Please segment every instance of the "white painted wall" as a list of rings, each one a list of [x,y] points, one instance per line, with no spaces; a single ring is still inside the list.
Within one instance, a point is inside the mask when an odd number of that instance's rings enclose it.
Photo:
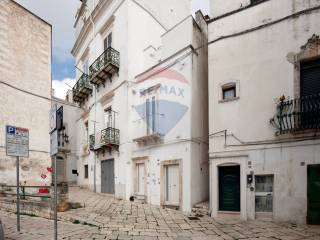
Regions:
[[[262,174],[274,174],[275,183],[274,208],[274,219],[278,221],[288,221],[304,223],[306,219],[306,165],[320,162],[317,152],[319,141],[295,142],[295,138],[302,135],[287,135],[280,137],[275,136],[276,131],[268,121],[276,114],[276,99],[283,95],[294,97],[294,89],[295,69],[290,56],[300,52],[300,47],[305,44],[313,34],[319,35],[319,9],[275,24],[255,31],[218,41],[209,45],[209,123],[211,167],[211,205],[213,212],[213,217],[217,215],[217,194],[214,187],[217,183],[216,166],[221,163],[241,161],[246,166],[250,161],[252,165],[241,172],[242,181],[251,170],[257,175]],[[237,13],[214,21],[209,24],[209,42],[213,41],[221,36],[226,36],[250,29],[271,22],[299,11],[320,5],[318,1],[276,1],[270,0]],[[239,94],[239,99],[231,102],[221,102],[221,85],[230,82],[236,82]],[[243,186],[241,190],[242,198],[246,196],[247,210],[242,208],[241,216],[245,219],[255,219],[253,193]],[[213,1],[212,7],[218,12],[225,11],[218,1]],[[271,143],[288,137],[294,143],[281,144]],[[224,133],[215,133],[227,129],[226,143]],[[259,141],[266,141],[271,144],[259,144]],[[244,159],[240,156],[249,155]]]
[[[196,53],[192,50],[207,42],[206,35],[206,30],[207,26],[204,21],[201,23],[202,33],[196,23],[191,16],[170,30],[162,35],[162,59],[170,59],[155,66],[136,78],[139,83],[132,86],[134,95],[132,101],[136,107],[145,103],[147,98],[151,100],[154,96],[161,106],[161,101],[169,101],[171,112],[169,110],[165,111],[159,106],[156,128],[160,133],[164,134],[161,143],[151,143],[144,145],[134,144],[132,157],[136,159],[147,157],[147,199],[149,203],[156,204],[160,204],[161,189],[160,188],[161,184],[164,180],[161,175],[161,163],[165,161],[174,160],[179,160],[182,167],[182,200],[181,207],[183,211],[191,211],[193,205],[207,199],[208,195],[208,157],[207,153],[208,149],[207,142],[207,95],[206,91],[207,87],[207,55],[206,48]],[[133,110],[132,119],[132,132],[133,140],[146,135],[146,123],[143,117]],[[186,107],[186,112],[178,122],[167,132],[163,133],[163,126],[169,123],[172,119],[172,112],[179,111],[179,108],[173,104],[178,104]],[[155,86],[160,86],[157,90],[142,95],[141,92]],[[132,195],[136,192],[132,187]],[[176,41],[179,37],[182,41]],[[153,72],[158,74],[149,74]],[[134,182],[135,176],[132,177]]]

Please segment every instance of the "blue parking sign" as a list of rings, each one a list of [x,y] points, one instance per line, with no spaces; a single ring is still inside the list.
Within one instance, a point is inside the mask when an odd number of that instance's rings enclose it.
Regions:
[[[10,134],[15,134],[16,132],[16,128],[12,126],[7,126],[7,133]]]

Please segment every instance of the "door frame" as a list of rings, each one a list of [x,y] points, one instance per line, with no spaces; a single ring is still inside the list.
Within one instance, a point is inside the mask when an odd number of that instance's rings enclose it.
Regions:
[[[182,199],[183,190],[182,192],[183,186],[183,181],[182,174],[183,172],[182,159],[177,159],[175,160],[171,160],[161,161],[160,172],[160,205],[163,206],[170,206],[177,207],[180,209],[182,208],[183,198]],[[166,196],[166,183],[165,179],[166,179],[165,167],[170,166],[172,165],[178,165],[179,169],[179,205],[170,205],[166,204],[165,198]]]
[[[100,189],[101,187],[100,191],[101,193],[106,194],[115,195],[115,177],[116,179],[115,170],[115,159],[113,158],[109,158],[111,159],[107,159],[101,160],[100,167],[101,176],[100,179]],[[114,192],[112,193],[103,193],[102,190],[102,170],[103,170],[102,166],[103,162],[107,162],[108,161],[113,161],[113,173],[114,177],[113,184],[114,185],[113,188]]]
[[[209,155],[210,163],[209,161],[210,177],[210,196],[211,216],[215,218],[219,217],[223,213],[218,210],[218,199],[219,195],[218,190],[218,167],[221,166],[240,165],[240,194],[241,194],[240,219],[246,221],[247,219],[247,181],[246,176],[248,165],[249,155],[245,154],[234,154],[230,155],[226,155],[222,156],[214,155]],[[236,214],[239,215],[239,213]]]

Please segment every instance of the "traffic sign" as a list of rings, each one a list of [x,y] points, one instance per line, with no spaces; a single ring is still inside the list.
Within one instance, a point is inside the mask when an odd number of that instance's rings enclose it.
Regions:
[[[50,155],[53,156],[57,154],[58,152],[58,132],[59,131],[55,130],[51,133],[50,138],[50,147],[51,147],[50,151]]]
[[[29,130],[25,128],[18,127],[6,125],[6,155],[8,156],[23,157],[29,157]]]
[[[57,123],[56,119],[57,105],[58,104],[53,104],[49,113],[50,123],[50,133],[52,133],[56,128]]]

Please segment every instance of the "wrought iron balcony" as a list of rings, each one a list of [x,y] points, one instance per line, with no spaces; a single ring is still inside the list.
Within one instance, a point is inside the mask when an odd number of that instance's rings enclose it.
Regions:
[[[294,99],[280,102],[277,107],[277,114],[275,118],[271,120],[273,124],[278,130],[279,135],[288,133],[292,133],[298,131],[313,129],[320,129],[320,93],[317,95],[306,96],[298,99]]]
[[[74,102],[78,102],[80,103],[84,101],[88,96],[88,95],[92,93],[92,85],[90,84],[88,75],[84,74],[79,78],[79,79],[73,88],[73,98]]]
[[[102,83],[103,84],[107,79],[111,79],[113,73],[115,73],[119,71],[120,61],[120,53],[114,49],[110,47],[108,49],[99,56],[89,68],[90,83],[98,85]]]
[[[95,135],[93,134],[89,136],[89,146],[90,150],[94,150],[95,146]]]
[[[118,147],[120,142],[120,131],[121,130],[117,129],[110,127],[109,127],[107,128],[102,130],[101,133],[101,146],[112,147]]]

